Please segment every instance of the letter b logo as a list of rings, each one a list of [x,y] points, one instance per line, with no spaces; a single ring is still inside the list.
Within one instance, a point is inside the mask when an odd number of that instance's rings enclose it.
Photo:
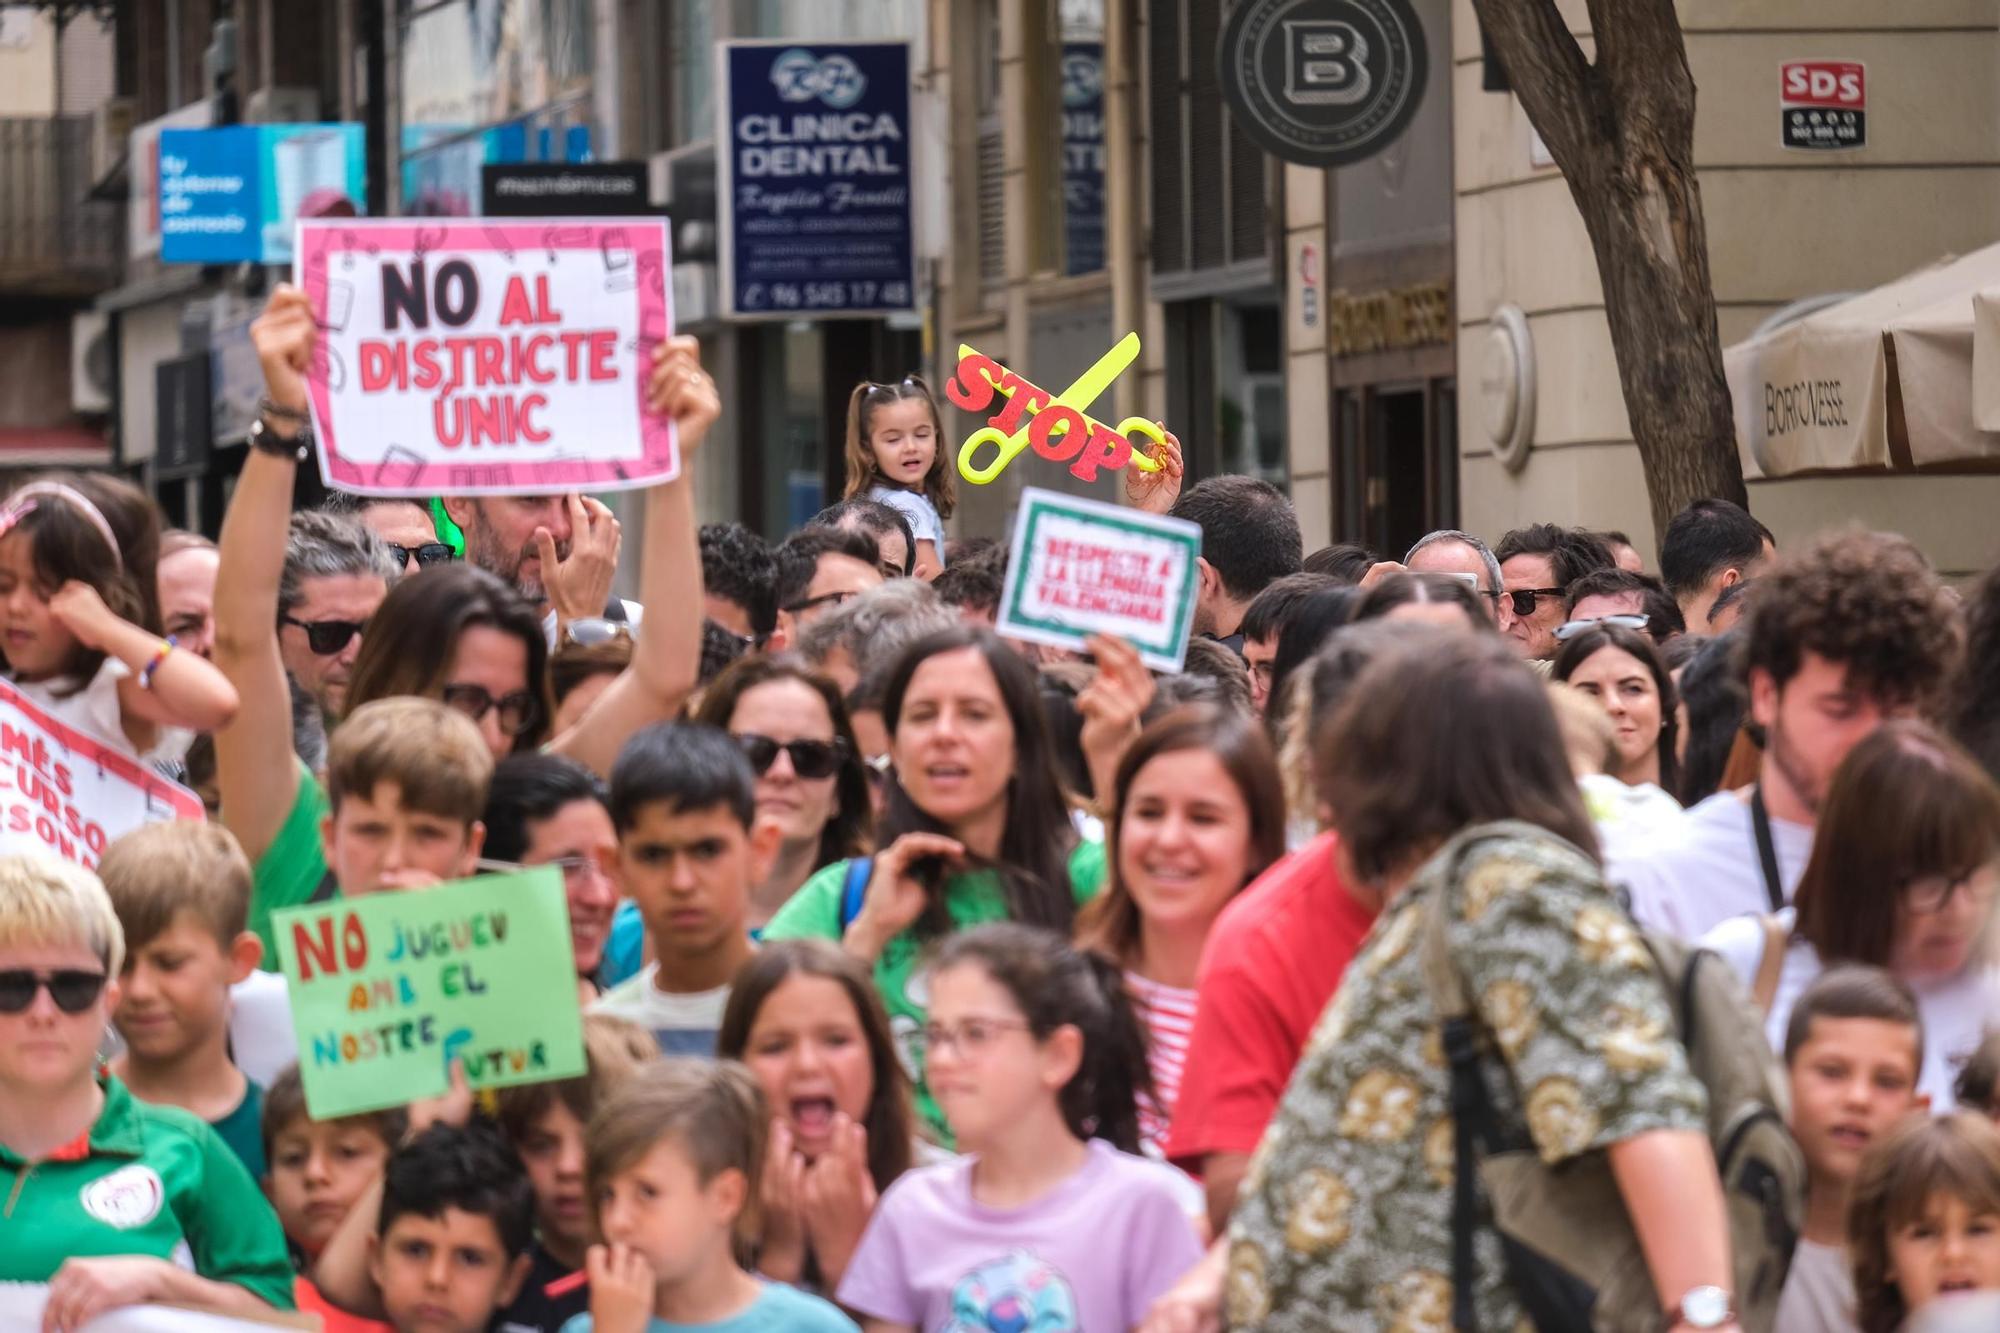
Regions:
[[[1286,80],[1285,96],[1296,105],[1348,105],[1362,101],[1372,90],[1373,82],[1366,65],[1369,54],[1368,43],[1353,25],[1339,20],[1285,20],[1282,25],[1285,33]]]

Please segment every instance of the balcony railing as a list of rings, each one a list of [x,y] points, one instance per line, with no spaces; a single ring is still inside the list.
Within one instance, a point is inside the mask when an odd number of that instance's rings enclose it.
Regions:
[[[110,288],[116,280],[123,209],[119,204],[89,199],[91,122],[88,117],[52,118],[0,118],[0,293],[72,298],[86,297]]]

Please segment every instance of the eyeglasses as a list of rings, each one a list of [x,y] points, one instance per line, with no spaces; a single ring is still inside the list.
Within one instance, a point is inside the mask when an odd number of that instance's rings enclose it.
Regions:
[[[1649,623],[1649,615],[1642,613],[1622,613],[1600,617],[1567,621],[1552,632],[1557,641],[1566,641],[1595,626],[1604,625],[1618,626],[1636,631],[1644,631]]]
[[[852,598],[859,596],[859,590],[847,590],[826,593],[785,606],[784,610],[795,615],[820,607],[829,605],[837,607]]]
[[[1536,588],[1528,589],[1508,590],[1505,595],[1510,599],[1513,611],[1516,616],[1525,617],[1535,614],[1537,599],[1541,597],[1561,597],[1566,590],[1559,588]]]
[[[441,542],[431,542],[412,546],[405,546],[394,543],[383,543],[391,550],[397,552],[402,563],[406,566],[413,558],[420,567],[452,562],[456,557],[451,545]]]
[[[828,778],[836,773],[847,752],[845,741],[839,739],[829,742],[804,739],[780,742],[768,737],[752,733],[742,733],[734,737],[757,775],[761,777],[773,766],[780,749],[789,755],[793,771],[800,779],[813,780]]]
[[[476,723],[483,721],[489,712],[497,708],[500,731],[510,737],[518,737],[532,728],[540,717],[540,708],[535,696],[527,691],[516,691],[496,700],[492,694],[482,686],[466,684],[444,686],[441,697],[444,703],[465,715]]]
[[[632,627],[629,622],[617,621],[599,617],[585,617],[570,621],[564,628],[563,637],[565,642],[583,646],[595,646],[621,640],[630,641],[632,637]]]
[[[45,987],[57,1008],[66,1014],[74,1015],[84,1012],[98,999],[108,979],[107,974],[93,971],[64,969],[41,974],[23,968],[0,971],[0,1013],[15,1014],[25,1012],[33,1003],[37,993]]]
[[[1982,904],[1993,899],[1996,882],[1993,876],[1975,872],[1964,876],[1932,875],[1913,880],[1903,886],[1904,901],[1912,912],[1919,915],[1929,915],[1942,911],[1961,888],[1975,904]]]
[[[966,1058],[976,1059],[992,1047],[1002,1033],[1010,1031],[1030,1031],[1030,1026],[1025,1020],[998,1018],[969,1018],[954,1026],[928,1022],[921,1031],[926,1055],[933,1056],[942,1051],[952,1051]]]
[[[364,632],[367,622],[346,620],[301,621],[288,615],[281,615],[278,622],[282,625],[288,624],[302,629],[306,633],[309,650],[317,656],[331,656],[344,650],[355,636]]]

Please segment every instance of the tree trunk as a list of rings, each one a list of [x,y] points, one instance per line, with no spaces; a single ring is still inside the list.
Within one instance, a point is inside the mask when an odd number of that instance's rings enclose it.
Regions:
[[[1642,462],[1656,536],[1663,536],[1669,519],[1693,500],[1716,497],[1747,505],[1717,327],[1698,183],[1692,161],[1695,91],[1673,0],[1587,0],[1597,60],[1587,60],[1552,0],[1473,0],[1474,8],[1533,126],[1565,177],[1594,247],[1626,407]]]

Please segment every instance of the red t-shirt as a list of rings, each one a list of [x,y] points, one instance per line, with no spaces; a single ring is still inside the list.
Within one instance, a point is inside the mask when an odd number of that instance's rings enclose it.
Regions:
[[[300,1313],[319,1316],[323,1333],[394,1333],[389,1324],[360,1317],[341,1310],[325,1299],[309,1279],[302,1275],[294,1278],[294,1301]]]
[[[1336,835],[1329,831],[1271,867],[1228,905],[1209,932],[1198,972],[1196,1012],[1178,1099],[1173,1108],[1166,1147],[1168,1160],[1193,1172],[1206,1155],[1253,1152],[1277,1106],[1311,1031],[1374,922],[1374,914],[1347,891],[1335,866]]]

